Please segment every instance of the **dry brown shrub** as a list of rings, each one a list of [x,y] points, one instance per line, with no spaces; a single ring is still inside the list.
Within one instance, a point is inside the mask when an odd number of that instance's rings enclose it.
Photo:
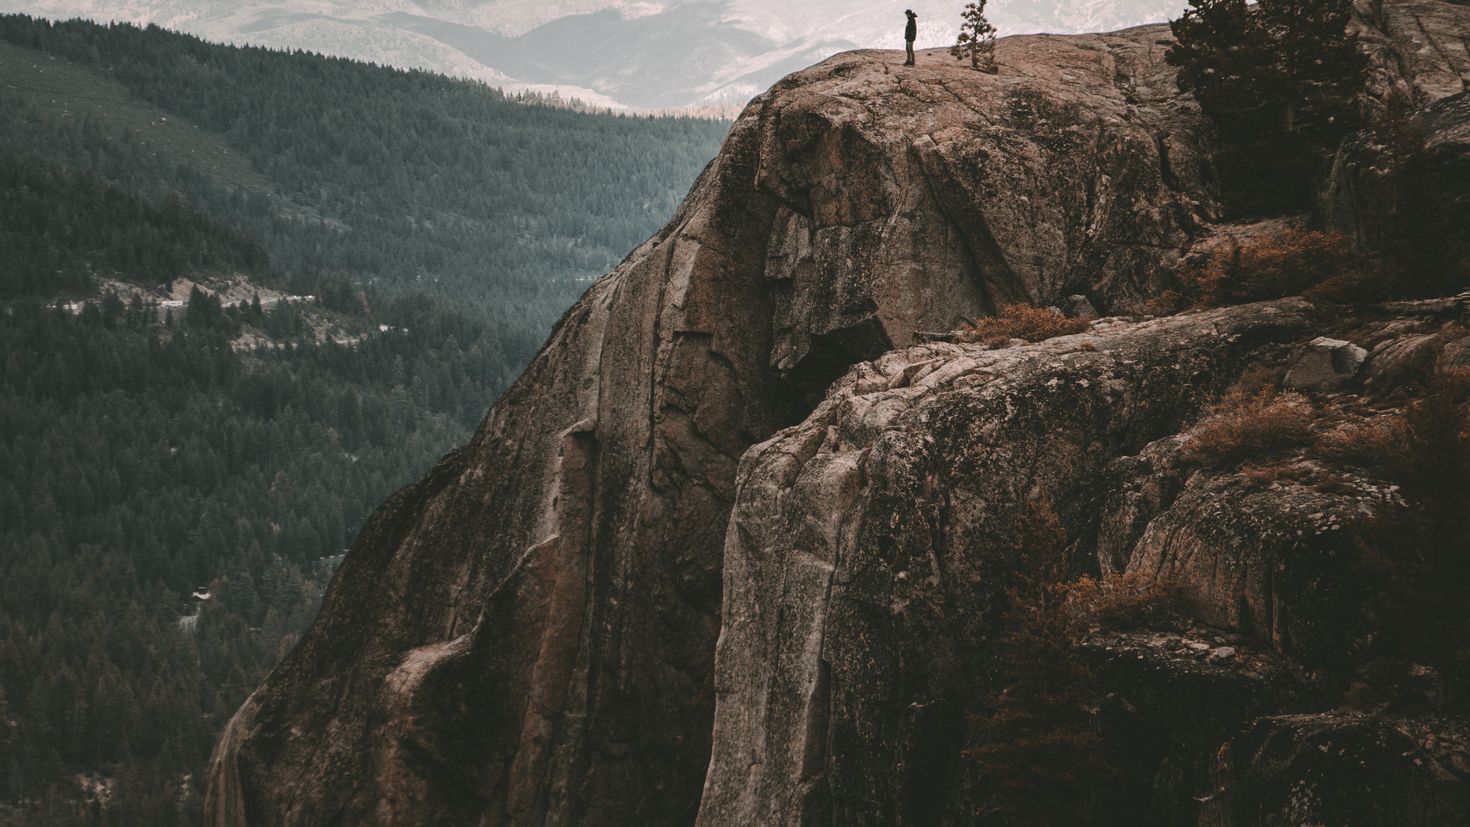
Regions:
[[[1361,301],[1371,297],[1374,282],[1363,266],[1363,258],[1346,235],[1336,233],[1291,228],[1266,237],[1245,240],[1240,246],[1189,261],[1177,273],[1182,293],[1199,306],[1213,307],[1304,294],[1317,299],[1335,301]]]
[[[965,755],[979,784],[980,806],[986,823],[1045,824],[1079,823],[1108,793],[1108,781],[1114,774],[1096,723],[1097,679],[1091,668],[1074,654],[1075,622],[1065,609],[1067,593],[1057,582],[1066,573],[1066,531],[1048,502],[1035,502],[1018,514],[1012,532],[1014,570],[996,643],[994,667],[979,680],[977,697],[968,715]]]
[[[1072,636],[1077,637],[1091,625],[1096,624],[1115,629],[1122,629],[1156,625],[1172,618],[1179,609],[1177,592],[1137,572],[1124,573],[1110,573],[1099,579],[1089,576],[1053,587]]]
[[[1322,435],[1317,442],[1318,451],[1326,458],[1372,471],[1391,475],[1407,456],[1411,448],[1406,419],[1400,415],[1382,415],[1369,419],[1346,423]]]
[[[1022,304],[1002,305],[997,316],[984,318],[957,332],[957,339],[962,342],[979,342],[991,347],[1003,346],[1013,339],[1022,339],[1029,342],[1037,342],[1060,336],[1084,332],[1090,327],[1087,320],[1069,318],[1053,308]]]
[[[1361,493],[1358,483],[1353,476],[1311,463],[1278,463],[1263,465],[1247,465],[1241,468],[1239,474],[1249,489],[1264,490],[1283,483],[1292,483],[1309,487],[1319,492],[1332,495],[1353,496]]]
[[[1267,389],[1278,387],[1284,378],[1286,371],[1284,367],[1267,365],[1254,365],[1241,373],[1232,387],[1248,394],[1255,394]]]
[[[1306,398],[1294,393],[1280,393],[1272,386],[1252,393],[1237,388],[1226,394],[1190,432],[1191,438],[1180,451],[1186,461],[1209,467],[1222,468],[1236,465],[1250,459],[1275,455],[1307,443],[1310,438],[1315,409]]]
[[[1195,298],[1175,289],[1166,289],[1145,301],[1140,309],[1143,314],[1153,316],[1164,316],[1173,315],[1183,311],[1196,304]],[[1176,272],[1176,277],[1181,277],[1185,270],[1181,269]]]
[[[1285,482],[1303,482],[1310,479],[1311,475],[1308,470],[1297,465],[1283,464],[1269,464],[1267,465],[1248,465],[1241,468],[1240,475],[1249,488],[1254,489],[1268,488],[1275,484]]]
[[[1410,445],[1408,454],[1414,465],[1403,471],[1405,485],[1416,485],[1435,492],[1442,492],[1448,487],[1461,487],[1470,470],[1470,368],[1439,370],[1431,376],[1425,395],[1410,406],[1404,417]],[[1470,495],[1470,490],[1462,489],[1461,493]]]

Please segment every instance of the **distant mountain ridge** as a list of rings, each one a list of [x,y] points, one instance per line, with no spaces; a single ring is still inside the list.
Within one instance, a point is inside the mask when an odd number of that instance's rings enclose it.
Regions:
[[[298,4],[269,0],[241,3],[197,0],[0,0],[0,10],[63,18],[74,17],[156,24],[219,41],[301,49],[472,78],[509,89],[554,93],[598,106],[644,110],[678,109],[729,113],[784,75],[842,51],[857,48],[901,48],[902,17],[899,4],[872,1],[811,0],[796,7],[767,0],[508,0],[370,0],[364,3],[326,0]],[[1183,0],[1040,0],[994,7],[990,15],[1003,34],[1100,31],[1165,20],[1184,6]],[[936,47],[951,43],[958,19],[958,4],[936,0],[909,0],[921,18],[920,47]]]

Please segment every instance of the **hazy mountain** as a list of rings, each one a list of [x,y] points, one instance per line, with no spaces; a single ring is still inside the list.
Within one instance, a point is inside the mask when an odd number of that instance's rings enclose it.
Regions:
[[[843,50],[860,47],[902,48],[903,3],[868,0],[811,0],[797,5],[767,0],[393,0],[338,0],[226,2],[219,0],[0,0],[0,10],[52,16],[153,23],[190,32],[215,40],[311,50],[478,79],[507,88],[554,92],[596,104],[647,109],[737,106],[785,74]],[[1165,19],[1184,5],[1183,0],[1030,0],[994,6],[991,16],[1003,34],[1108,30]],[[960,4],[951,0],[907,0],[921,17],[920,46],[942,46],[952,41]]]
[[[465,440],[590,280],[609,269],[666,221],[726,135],[727,124],[704,119],[615,117],[526,104],[473,84],[306,55],[228,48],[156,29],[44,24],[0,14],[0,826],[199,825],[205,763],[220,727],[311,620],[332,567],[374,506]]]

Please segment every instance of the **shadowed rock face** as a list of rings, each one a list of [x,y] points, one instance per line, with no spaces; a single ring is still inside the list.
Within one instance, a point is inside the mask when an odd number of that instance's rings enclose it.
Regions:
[[[966,710],[983,675],[986,640],[1003,601],[1015,538],[1032,503],[1057,503],[1069,525],[1086,525],[1097,511],[1096,494],[1109,462],[1178,429],[1188,413],[1231,381],[1262,347],[1301,335],[1308,328],[1304,302],[1252,306],[1135,324],[994,352],[963,345],[927,345],[888,355],[849,374],[809,420],[750,450],[742,462],[738,500],[725,551],[725,616],[716,662],[714,749],[699,820],[709,824],[927,823],[944,811],[961,755],[958,739],[946,746],[937,733],[962,734]]]
[[[1105,36],[1008,38],[998,46],[999,74],[981,75],[933,53],[907,71],[893,53],[847,53],[785,80],[752,104],[671,223],[587,292],[466,446],[384,505],[365,528],[332,584],[316,625],[230,722],[213,757],[206,815],[210,824],[705,824],[840,821],[866,807],[918,822],[934,812],[909,808],[924,774],[945,769],[928,756],[894,778],[894,761],[949,723],[950,705],[911,715],[894,707],[959,689],[968,616],[985,589],[946,608],[933,600],[976,583],[991,519],[1038,492],[1073,514],[1099,501],[1088,488],[1112,460],[1168,436],[1201,398],[1229,383],[1259,348],[1307,335],[1304,306],[1290,301],[1152,323],[1101,322],[1085,336],[992,355],[954,344],[910,349],[916,331],[943,330],[1014,300],[1045,304],[1080,293],[1106,314],[1137,307],[1160,289],[1166,269],[1217,211],[1199,121],[1162,60],[1168,28],[1153,26]],[[927,547],[908,532],[943,513],[942,546]],[[849,367],[899,349],[830,388]],[[1132,546],[1119,542],[1120,565],[1132,565]]]

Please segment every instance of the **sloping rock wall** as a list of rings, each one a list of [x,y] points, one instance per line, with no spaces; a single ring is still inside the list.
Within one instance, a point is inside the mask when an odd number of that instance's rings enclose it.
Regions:
[[[1110,462],[1178,429],[1200,402],[1232,382],[1260,347],[1299,336],[1309,327],[1302,303],[1258,305],[1136,324],[996,352],[965,345],[928,345],[894,353],[852,372],[807,421],[750,450],[742,462],[737,503],[725,551],[725,614],[716,663],[715,744],[701,811],[702,824],[925,823],[925,814],[947,810],[945,777],[959,770],[959,742],[918,738],[913,733],[963,731],[962,711],[981,683],[986,638],[991,636],[1028,507],[1055,503],[1071,536],[1081,536],[1095,519],[1096,495]]]
[[[1303,309],[1292,302],[1156,323],[1101,322],[1089,336],[993,356],[955,345],[908,351],[917,331],[942,331],[1013,301],[1047,304],[1081,294],[1106,315],[1138,309],[1165,284],[1170,265],[1218,211],[1206,129],[1163,61],[1168,28],[1155,25],[1109,35],[1007,38],[998,45],[999,74],[977,74],[936,53],[906,71],[892,52],[845,53],[789,78],[753,102],[671,223],[586,293],[467,445],[384,505],[360,534],[308,635],[230,722],[213,757],[206,813],[209,824],[690,824],[702,811],[706,824],[772,817],[815,823],[864,808],[918,822],[937,811],[913,807],[915,785],[944,771],[943,749],[889,764],[946,732],[957,710],[927,701],[959,692],[969,614],[985,601],[984,550],[1029,495],[1047,495],[1070,522],[1102,500],[1089,483],[1112,458],[1166,436],[1201,398],[1226,384],[1258,344],[1299,331]],[[827,393],[852,364],[882,358],[850,376]],[[1405,0],[1386,7],[1438,7],[1436,0]],[[868,556],[838,555],[856,541]],[[941,644],[912,645],[932,630]]]

